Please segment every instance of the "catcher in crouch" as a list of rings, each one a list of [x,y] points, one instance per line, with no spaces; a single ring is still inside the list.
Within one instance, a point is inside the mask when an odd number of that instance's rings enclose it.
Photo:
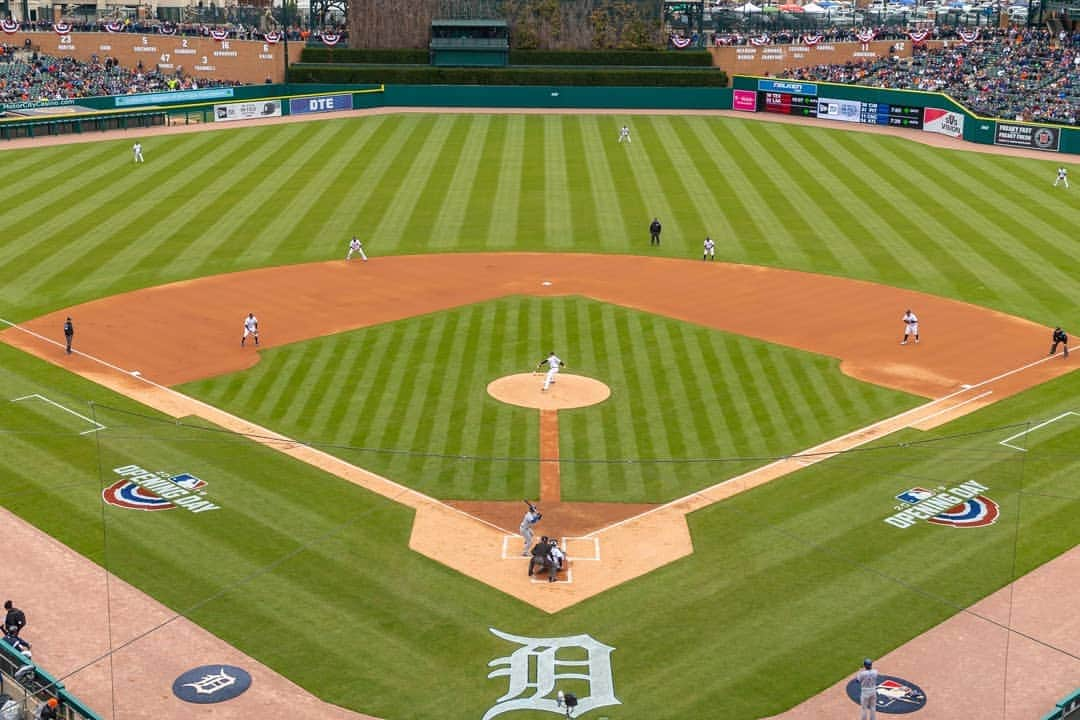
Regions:
[[[546,364],[548,368],[542,388],[542,392],[548,390],[551,384],[555,383],[555,377],[561,368],[566,366],[565,364],[552,350],[548,356],[540,361],[534,371],[534,375],[540,368]]]

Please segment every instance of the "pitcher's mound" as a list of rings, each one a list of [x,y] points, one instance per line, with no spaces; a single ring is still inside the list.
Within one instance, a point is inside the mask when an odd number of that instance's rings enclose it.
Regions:
[[[510,404],[531,408],[557,410],[584,407],[599,403],[607,399],[611,393],[610,388],[602,382],[582,376],[560,373],[556,376],[556,380],[547,391],[541,391],[546,372],[535,374],[525,373],[505,376],[492,381],[487,387],[488,393],[497,400]]]

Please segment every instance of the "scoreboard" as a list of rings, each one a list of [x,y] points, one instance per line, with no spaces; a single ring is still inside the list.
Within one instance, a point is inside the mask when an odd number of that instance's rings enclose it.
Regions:
[[[865,124],[894,126],[920,130],[923,125],[923,107],[907,106],[863,102],[850,100],[831,100],[812,95],[790,92],[764,91],[758,90],[757,95],[757,110],[762,112],[856,122]]]
[[[759,92],[758,106],[763,112],[810,117],[817,117],[817,100],[815,96],[790,93],[774,92]]]
[[[886,125],[916,129],[922,129],[923,107],[893,105],[873,103],[861,103],[859,122],[869,124]]]

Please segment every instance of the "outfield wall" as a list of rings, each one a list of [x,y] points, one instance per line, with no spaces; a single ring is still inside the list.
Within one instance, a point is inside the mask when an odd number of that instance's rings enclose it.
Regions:
[[[382,86],[273,84],[176,92],[9,105],[7,109],[51,109],[55,114],[50,123],[70,122],[71,117],[59,118],[65,106],[74,104],[104,112],[167,112],[175,122],[206,122],[225,119],[214,114],[222,106],[268,101],[277,103],[274,116],[378,107],[592,109],[659,110],[678,109],[763,111],[761,95],[767,89],[805,102],[796,113],[789,106],[785,113],[803,117],[810,126],[816,121],[818,99],[829,99],[846,108],[861,104],[879,107],[892,106],[905,108],[919,119],[910,132],[922,132],[924,110],[929,108],[952,114],[963,126],[952,135],[970,142],[1046,151],[1048,160],[1059,153],[1080,154],[1080,128],[998,120],[975,115],[944,94],[910,90],[883,89],[834,83],[793,81],[742,75],[733,77],[733,88],[433,85],[386,85]],[[8,128],[45,119],[0,118],[0,138],[19,137]],[[315,105],[335,94],[351,96],[351,101],[335,102],[331,109],[318,109]],[[859,117],[821,116],[826,119],[860,122]],[[258,119],[255,115],[226,119]],[[860,121],[875,124],[873,118]]]

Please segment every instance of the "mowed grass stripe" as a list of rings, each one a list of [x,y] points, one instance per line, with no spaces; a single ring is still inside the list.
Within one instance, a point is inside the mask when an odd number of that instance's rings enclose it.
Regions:
[[[716,203],[716,199],[710,189],[713,179],[710,175],[703,175],[680,138],[687,130],[681,118],[675,119],[657,116],[650,118],[646,126],[650,131],[650,147],[654,144],[661,149],[661,153],[651,152],[651,156],[656,157],[658,173],[671,188],[677,198],[687,198],[696,213],[685,216],[680,225],[687,234],[670,238],[692,250],[708,235],[720,241],[740,256],[744,254],[743,240],[734,230],[727,210]]]
[[[52,196],[56,202],[42,209],[41,220],[24,229],[25,223],[12,226],[9,230],[12,234],[32,237],[36,247],[63,247],[64,253],[45,253],[25,252],[6,261],[5,269],[9,277],[22,279],[18,286],[24,297],[31,297],[47,282],[54,288],[64,286],[50,283],[54,278],[76,266],[80,266],[80,276],[85,272],[87,258],[106,255],[111,248],[120,247],[131,240],[111,233],[110,224],[132,205],[139,205],[131,193],[157,185],[163,185],[186,165],[186,150],[197,151],[214,142],[213,134],[206,134],[197,141],[173,147],[159,165],[148,168],[144,165],[136,168],[116,163],[104,164],[109,172],[94,178],[95,182],[90,191],[82,183],[84,179],[80,174],[59,187]]]
[[[294,359],[283,368],[280,374],[278,385],[274,390],[275,397],[272,407],[266,415],[276,424],[280,425],[284,424],[284,418],[290,410],[300,405],[299,398],[303,388],[309,387],[315,371],[315,360],[320,355],[321,343],[306,344],[301,352],[292,354]]]
[[[851,244],[859,247],[859,254],[866,259],[867,267],[863,269],[866,277],[872,276],[880,267],[889,267],[900,279],[900,283],[911,287],[918,279],[912,268],[919,260],[928,261],[918,252],[900,255],[892,245],[891,236],[895,233],[874,210],[866,198],[874,196],[873,189],[867,188],[856,191],[860,186],[859,179],[852,175],[849,168],[828,155],[822,145],[814,142],[815,135],[797,132],[788,134],[785,148],[792,161],[807,169],[809,174],[815,180],[808,193],[846,234]],[[939,271],[926,261],[926,274],[933,274]],[[830,244],[836,239],[827,235]]]
[[[374,336],[362,334],[354,340],[349,333],[344,336],[348,350],[343,356],[341,362],[344,373],[336,373],[326,393],[327,401],[317,410],[313,427],[320,430],[314,437],[328,437],[339,443],[356,446],[373,446],[366,426],[381,396],[376,383],[383,377],[387,367],[395,361],[391,352],[399,347],[402,331],[394,333],[384,333]],[[362,457],[363,461],[370,461],[370,457]],[[327,379],[321,377],[320,382],[326,383]]]
[[[890,283],[912,287],[933,283],[940,287],[952,286],[948,266],[938,266],[937,259],[923,244],[915,242],[899,229],[912,224],[908,209],[899,207],[894,194],[872,182],[873,176],[862,157],[857,154],[846,140],[845,133],[795,133],[801,148],[818,163],[820,170],[835,180],[830,185],[837,201],[851,208],[864,226],[869,238],[879,249],[880,255],[874,259],[876,275],[895,273],[897,278]]]
[[[122,236],[138,236],[140,240],[121,248],[99,266],[103,274],[114,279],[103,291],[118,290],[131,282],[135,273],[147,277],[182,277],[194,264],[181,263],[179,269],[170,267],[173,261],[207,236],[200,231],[199,214],[208,201],[219,200],[238,184],[231,172],[222,172],[222,168],[247,167],[249,174],[255,171],[247,164],[252,155],[265,153],[266,157],[275,157],[290,136],[279,133],[260,132],[229,136],[232,142],[203,155],[184,169],[189,180],[173,194],[162,195],[157,202],[138,213],[125,214],[115,232]],[[73,287],[76,293],[100,281],[96,273]],[[224,222],[236,220],[230,216]],[[201,253],[189,257],[203,257]]]
[[[942,161],[938,156],[931,154],[924,161],[927,169],[935,172],[954,189],[954,195],[977,219],[985,240],[993,244],[999,254],[1010,263],[1015,263],[1024,268],[1037,267],[1038,273],[1029,272],[1025,284],[1033,295],[1043,297],[1043,303],[1050,307],[1062,305],[1070,297],[1075,297],[1078,286],[1075,273],[1069,271],[1075,262],[1075,253],[1065,253],[1050,241],[1059,235],[1037,217],[1009,199],[1006,193],[997,192],[995,184],[982,182],[968,173],[978,171],[976,167]],[[1034,187],[1024,194],[1036,195]],[[1042,281],[1031,282],[1033,274]],[[1014,187],[1013,191],[1024,190],[1023,186]]]
[[[635,209],[633,219],[637,222],[632,227],[640,248],[648,237],[648,226],[652,218],[658,216],[674,219],[672,228],[674,237],[686,237],[687,233],[696,234],[695,229],[706,227],[708,220],[697,211],[694,195],[682,181],[680,173],[673,167],[663,144],[656,136],[651,122],[637,123],[638,141],[634,144],[618,143],[614,141],[613,154],[617,157],[621,155],[627,166],[627,171],[633,173],[640,203]],[[684,201],[688,198],[692,200],[688,206]]]
[[[492,250],[505,249],[521,245],[517,236],[521,201],[522,181],[524,171],[525,121],[521,116],[512,115],[498,118],[497,126],[504,128],[498,166],[499,170],[493,200],[477,195],[482,190],[477,186],[470,202],[473,207],[483,207],[491,201],[490,209],[478,217],[488,216],[491,220],[486,227],[483,249]]]
[[[750,254],[744,261],[765,263],[768,258],[782,258],[783,266],[806,270],[814,266],[811,256],[802,243],[796,241],[793,236],[796,232],[805,237],[810,230],[789,221],[775,210],[780,207],[783,191],[764,170],[755,157],[743,144],[742,139],[744,121],[729,123],[705,123],[698,135],[706,147],[718,156],[730,158],[731,162],[728,168],[734,186],[743,190],[742,197],[747,210],[747,215],[762,231],[760,244],[749,248]]]
[[[111,150],[107,145],[99,143],[82,143],[74,145],[54,147],[63,152],[61,156],[44,152],[44,146],[41,150],[30,152],[4,152],[4,161],[0,166],[0,187],[10,188],[6,201],[5,222],[14,227],[17,219],[34,216],[44,205],[57,202],[53,194],[58,187],[72,180],[72,168],[94,169],[101,173],[106,171],[102,161],[109,157]]]
[[[310,156],[296,172],[284,179],[284,186],[278,194],[278,205],[274,214],[267,214],[265,229],[252,248],[243,247],[243,237],[237,237],[237,245],[256,263],[267,263],[271,257],[282,254],[282,248],[299,249],[321,244],[310,242],[313,237],[339,248],[343,247],[351,233],[319,234],[314,226],[304,225],[306,211],[315,210],[304,189],[328,187],[334,178],[349,167],[349,154],[341,151],[353,134],[349,124],[329,123],[326,133],[313,133],[306,138],[302,150]],[[326,217],[334,203],[330,202],[322,213]]]
[[[561,133],[564,150],[565,175],[568,180],[570,211],[572,219],[572,231],[571,244],[578,247],[604,245],[609,217],[615,226],[615,217],[607,215],[605,211],[598,208],[598,198],[594,197],[595,184],[586,145],[582,136],[580,119],[577,117],[563,119],[557,126]],[[600,222],[599,218],[603,218],[605,222]]]
[[[419,323],[395,325],[392,329],[391,339],[386,351],[386,360],[381,363],[377,373],[372,374],[364,385],[365,392],[370,393],[372,404],[370,411],[362,415],[348,416],[354,438],[362,428],[365,439],[364,445],[392,450],[399,449],[392,443],[398,436],[397,419],[409,397],[406,386],[410,384],[408,377],[411,371],[407,363],[392,360],[401,357],[416,357],[417,348],[426,346],[431,342],[437,342],[445,329],[446,321],[432,316],[425,316]],[[385,388],[394,388],[394,393],[387,393]],[[395,459],[389,458],[390,465]]]
[[[964,153],[950,159],[960,173],[979,173],[989,197],[993,198],[992,205],[1021,221],[1022,226],[1028,230],[1022,237],[1034,236],[1049,245],[1047,250],[1068,256],[1072,248],[1075,229],[1080,222],[1080,210],[1071,200],[1070,193],[1062,188],[1053,188],[1051,183],[1041,186],[1035,181],[1037,176],[1025,164],[1017,163],[1015,159]],[[1012,160],[1013,164],[1006,168],[1001,165],[1001,160]]]
[[[196,274],[212,273],[212,268],[250,262],[257,252],[258,244],[274,242],[264,227],[281,208],[269,199],[280,193],[281,183],[288,179],[281,170],[308,158],[310,135],[297,126],[293,132],[271,137],[277,142],[267,143],[246,135],[231,135],[234,141],[247,140],[233,150],[236,158],[233,165],[220,165],[209,171],[209,186],[194,196],[185,222],[174,226],[170,245],[163,251],[172,257],[159,271],[159,276],[169,274],[169,266],[194,267]],[[231,193],[226,188],[244,188],[237,194]],[[212,174],[216,171],[221,176],[215,179]],[[212,227],[210,232],[199,230]]]
[[[604,423],[595,421],[599,409],[593,408],[559,411],[559,449],[561,458],[592,458],[605,456]],[[581,356],[580,366],[571,372],[607,383],[601,375],[594,359],[598,357],[589,311],[573,312],[565,315],[565,330],[568,344]],[[563,497],[569,497],[581,493],[587,495],[595,491],[596,484],[606,485],[608,478],[606,465],[600,464],[590,468],[588,472],[565,473],[566,463],[560,463],[560,478]],[[593,359],[589,363],[586,358]]]
[[[525,238],[531,238],[534,242],[543,243],[546,236],[546,202],[547,182],[544,163],[537,158],[544,158],[546,151],[543,116],[528,115],[520,118],[524,125],[522,150],[525,158],[520,167],[521,171],[519,197],[520,206],[517,215],[517,225],[514,229],[519,244]]]
[[[584,127],[590,128],[591,141],[603,152],[610,174],[609,178],[596,178],[597,183],[609,183],[615,190],[624,224],[628,233],[627,242],[636,237],[635,228],[642,227],[637,232],[647,232],[647,225],[659,210],[650,215],[649,208],[667,201],[663,197],[646,198],[639,183],[637,155],[632,155],[631,146],[616,141],[617,124],[613,119],[590,117]],[[669,220],[665,218],[671,231],[677,236],[681,235],[677,217],[673,213]]]
[[[567,174],[567,162],[563,134],[563,120],[558,117],[545,115],[542,119],[544,140],[544,150],[543,156],[545,184],[545,230],[542,240],[545,249],[556,251],[573,247],[575,243],[575,225],[570,197],[569,182]],[[575,182],[579,182],[582,178],[575,178]]]
[[[355,208],[348,222],[349,227],[355,227],[370,241],[379,241],[376,234],[378,226],[400,183],[408,172],[408,167],[416,156],[415,149],[418,144],[422,144],[433,124],[423,116],[409,115],[403,118],[395,118],[383,125],[374,145],[377,150],[364,164],[360,175],[354,178],[349,202],[343,206]]]
[[[942,269],[954,287],[967,289],[969,294],[975,292],[988,302],[998,297],[994,291],[984,285],[979,274],[969,266],[963,246],[955,241],[955,231],[942,216],[951,214],[946,205],[942,205],[919,187],[913,186],[910,179],[896,172],[890,165],[876,158],[871,162],[867,162],[863,166],[870,183],[879,188],[879,193],[891,192],[909,208],[919,208],[914,214],[908,209],[907,226],[900,231],[907,235],[912,243],[924,249]],[[846,139],[852,147],[855,157],[873,157],[870,153],[877,152],[885,144],[881,138],[875,143],[866,143],[859,133],[854,133]],[[880,268],[886,282],[889,282],[886,268]],[[902,143],[902,150],[908,150],[909,143]]]
[[[475,236],[461,232],[465,224],[471,195],[479,174],[490,176],[490,172],[485,168],[484,173],[479,172],[486,148],[492,145],[488,140],[488,134],[493,118],[488,115],[469,116],[466,126],[461,129],[466,133],[463,140],[455,138],[462,146],[440,211],[427,231],[427,246],[433,250],[448,249],[475,243]],[[406,234],[411,239],[412,231],[407,229]],[[419,228],[421,234],[426,228]]]
[[[909,183],[922,189],[928,202],[939,206],[941,220],[953,234],[952,242],[963,250],[964,262],[980,277],[991,278],[999,293],[1016,299],[1018,295],[1029,295],[1017,277],[1028,283],[1039,282],[1038,277],[1027,268],[1017,266],[1013,259],[997,257],[992,253],[985,252],[985,242],[988,234],[996,233],[996,229],[982,219],[977,211],[973,214],[956,210],[967,205],[924,169],[924,152],[917,148],[913,153],[901,152],[887,145],[882,148],[883,157],[889,161],[890,169]]]
[[[310,416],[324,397],[328,386],[319,380],[325,376],[332,374],[335,369],[331,364],[341,351],[342,340],[341,336],[329,336],[322,342],[312,344],[315,352],[308,357],[303,376],[298,378],[299,382],[292,387],[291,401],[281,417],[281,424],[285,427],[297,427],[299,423],[308,427]]]
[[[563,121],[567,128],[567,144],[570,149],[570,156],[584,161],[584,165],[577,165],[584,174],[571,176],[579,179],[574,197],[584,209],[580,211],[583,216],[591,217],[591,225],[594,229],[592,237],[579,237],[581,243],[596,242],[601,250],[621,249],[632,236],[627,230],[619,203],[613,177],[604,152],[597,141],[598,132],[595,119],[588,116],[576,116]]]
[[[739,255],[730,259],[742,260],[756,254],[767,264],[778,264],[780,259],[772,253],[772,246],[765,241],[765,232],[742,199],[743,194],[753,192],[750,188],[735,190],[734,181],[728,178],[738,171],[734,162],[722,149],[705,127],[707,120],[699,117],[679,118],[679,137],[691,162],[695,164],[701,176],[710,180],[701,191],[711,193],[714,203],[723,210],[722,222],[726,224],[728,234],[719,239],[722,246],[730,236]]]
[[[809,234],[799,238],[805,243],[817,241],[820,266],[826,267],[828,272],[836,274],[847,270],[863,276],[873,270],[856,242],[846,234],[846,228],[836,222],[830,213],[838,210],[829,193],[820,186],[815,175],[800,165],[787,151],[786,145],[792,142],[789,126],[773,123],[760,123],[752,128],[745,139],[760,151],[753,153],[767,163],[767,171],[774,175],[776,184],[783,189],[783,210],[790,217],[797,214],[800,218],[799,225],[809,229]],[[820,242],[821,238],[828,238],[828,242]]]
[[[400,245],[404,247],[429,248],[432,237],[441,235],[445,229],[435,222],[443,208],[455,174],[460,168],[462,152],[472,119],[467,116],[452,116],[444,122],[438,122],[422,152],[429,160],[426,164],[414,168],[410,175],[416,180],[413,185],[403,185],[403,193],[413,195],[408,199],[412,205],[403,203],[394,208],[384,221],[378,233],[381,242],[391,240],[391,246]]]

